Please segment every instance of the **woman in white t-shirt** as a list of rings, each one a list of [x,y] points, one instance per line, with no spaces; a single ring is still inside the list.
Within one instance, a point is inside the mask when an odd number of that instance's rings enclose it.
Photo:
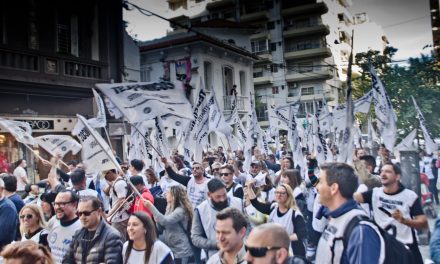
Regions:
[[[155,226],[151,218],[144,212],[140,211],[132,214],[129,219],[127,229],[129,240],[124,243],[122,252],[123,256],[123,263],[126,264],[150,263],[161,264],[165,264],[174,263],[174,258],[170,249],[164,243],[157,239],[157,236]]]
[[[23,207],[19,213],[20,223],[20,232],[22,237],[22,241],[31,240],[39,244],[47,246],[48,244],[47,238],[48,234],[46,227],[46,222],[43,213],[41,209],[38,205],[34,204],[28,204]]]

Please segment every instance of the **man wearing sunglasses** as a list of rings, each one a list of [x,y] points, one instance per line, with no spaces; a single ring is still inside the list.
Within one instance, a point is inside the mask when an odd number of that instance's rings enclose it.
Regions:
[[[302,264],[307,262],[299,256],[289,257],[289,252],[290,240],[288,234],[282,225],[275,223],[266,223],[253,228],[245,242],[245,248],[246,252],[245,259],[248,264],[284,264],[291,263]]]
[[[101,263],[114,264],[122,263],[122,243],[121,236],[118,231],[110,226],[103,218],[103,208],[102,203],[97,197],[88,196],[81,199],[78,206],[78,214],[83,227],[83,228],[76,232],[68,251],[64,257],[63,263],[80,263],[97,264]]]
[[[57,221],[55,221],[49,231],[48,240],[49,246],[51,250],[52,255],[56,263],[62,263],[62,260],[68,249],[72,241],[72,238],[75,232],[81,228],[81,224],[77,216],[77,205],[79,198],[75,192],[71,190],[63,190],[58,193],[55,199],[54,206]]]

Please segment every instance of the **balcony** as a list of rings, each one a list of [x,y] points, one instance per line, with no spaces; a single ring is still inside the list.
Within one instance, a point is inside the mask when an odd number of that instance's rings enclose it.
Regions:
[[[324,25],[310,25],[312,26],[298,28],[294,27],[286,28],[288,29],[283,32],[283,37],[286,38],[291,38],[303,36],[320,34],[321,35],[328,35],[330,31],[329,30],[328,26]]]
[[[253,81],[254,85],[260,85],[273,83],[273,78],[271,74],[265,70],[262,72],[254,72],[253,77]]]
[[[260,11],[243,14],[241,14],[240,21],[245,23],[254,22],[252,21],[268,20],[270,17],[269,12],[266,11],[268,10],[262,10]]]
[[[234,7],[234,0],[217,0],[210,2],[206,4],[206,8],[207,10],[212,11],[226,8],[230,7]]]
[[[316,48],[307,49],[301,50],[297,50],[293,49],[290,51],[286,47],[286,51],[289,51],[284,54],[285,59],[288,60],[292,60],[308,58],[313,57],[330,57],[332,54],[330,49],[328,48],[322,47],[318,47]]]
[[[252,40],[263,39],[269,39],[270,41],[270,35],[268,31],[266,30],[262,30],[264,31],[251,35],[249,36],[251,37],[249,37],[252,42]]]
[[[95,83],[108,81],[107,78],[107,64],[94,61],[81,59],[53,53],[45,54],[40,51],[26,50],[17,50],[0,48],[0,79],[28,82],[32,82],[44,84],[69,85],[91,88]]]
[[[238,111],[246,111],[245,104],[245,102],[249,100],[248,97],[242,96],[236,96],[236,106]],[[224,111],[230,111],[232,110],[233,96],[225,96],[223,97],[224,101]]]
[[[316,70],[310,71],[304,72],[306,71],[301,71],[301,69],[289,69],[286,74],[286,81],[289,82],[307,81],[312,80],[325,80],[333,78],[333,76],[332,71],[326,68],[322,68]]]
[[[284,8],[281,12],[282,16],[294,16],[298,15],[315,14],[320,14],[320,15],[324,14],[328,12],[328,8],[326,4],[323,2],[319,2],[321,3],[314,3],[299,5],[294,6],[286,8]]]

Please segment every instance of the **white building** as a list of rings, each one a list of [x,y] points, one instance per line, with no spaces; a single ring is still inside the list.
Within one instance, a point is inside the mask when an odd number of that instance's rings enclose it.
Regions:
[[[189,80],[190,94],[190,101],[194,102],[201,77],[208,92],[215,90],[216,98],[221,108],[226,116],[231,115],[231,89],[235,84],[237,92],[237,107],[239,112],[242,116],[250,113],[250,102],[249,98],[250,94],[254,94],[254,88],[252,80],[252,65],[258,58],[245,49],[227,42],[223,42],[203,34],[192,33],[180,33],[167,36],[163,38],[141,43],[140,45],[141,63],[141,81],[153,81],[162,78],[168,78],[171,82],[181,78]],[[211,137],[211,145],[217,145],[216,137]],[[168,136],[172,136],[172,131],[168,131]]]

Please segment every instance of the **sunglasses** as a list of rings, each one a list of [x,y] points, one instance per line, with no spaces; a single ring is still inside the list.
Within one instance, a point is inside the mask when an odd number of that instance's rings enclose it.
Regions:
[[[277,250],[283,248],[281,247],[249,247],[245,245],[245,250],[253,257],[258,258],[265,257],[268,251],[273,250]]]
[[[24,219],[24,218],[28,219],[28,220],[33,218],[33,215],[31,214],[28,214],[24,215],[20,215],[20,219]]]
[[[83,215],[87,217],[91,215],[93,212],[97,210],[98,209],[95,209],[91,211],[85,211],[79,212],[78,210],[78,216],[82,217],[81,216]]]
[[[220,176],[228,176],[232,173],[220,173]]]

